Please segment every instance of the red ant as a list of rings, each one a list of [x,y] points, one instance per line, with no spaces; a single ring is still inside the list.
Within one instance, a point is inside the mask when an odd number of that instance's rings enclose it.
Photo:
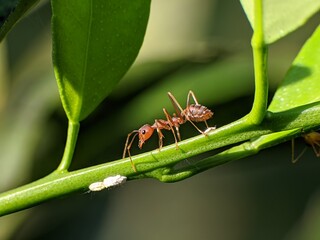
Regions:
[[[187,97],[187,105],[185,109],[182,108],[173,95],[169,91],[168,94],[169,98],[176,112],[171,117],[165,108],[162,108],[167,120],[160,119],[156,119],[153,125],[146,124],[137,130],[133,130],[127,137],[123,154],[124,159],[127,151],[130,158],[134,171],[137,171],[132,161],[130,151],[131,147],[136,136],[138,135],[139,139],[138,147],[141,149],[143,145],[152,135],[155,129],[157,131],[159,139],[159,152],[163,145],[163,140],[164,136],[161,131],[162,129],[167,130],[171,130],[175,140],[176,147],[178,150],[178,140],[181,141],[181,138],[179,130],[180,125],[184,124],[188,121],[202,134],[206,135],[207,132],[216,128],[214,127],[209,127],[206,121],[213,116],[213,112],[205,106],[199,104],[193,92],[190,90]],[[203,132],[197,127],[194,122],[205,122],[207,129]],[[195,104],[190,104],[190,98],[191,96]],[[130,142],[129,143],[130,136],[135,133]],[[175,127],[176,133],[174,130]]]
[[[314,152],[317,157],[320,157],[320,133],[316,132],[310,132],[310,133],[302,135],[306,143],[312,147]],[[294,163],[298,161],[302,156],[304,153],[306,149],[306,148],[301,152],[297,158],[294,158],[294,140],[292,140],[292,162]]]

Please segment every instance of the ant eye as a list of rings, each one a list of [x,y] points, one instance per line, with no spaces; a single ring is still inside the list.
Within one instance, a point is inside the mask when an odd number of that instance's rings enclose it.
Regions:
[[[142,130],[142,132],[141,132],[143,135],[146,134],[146,130]]]

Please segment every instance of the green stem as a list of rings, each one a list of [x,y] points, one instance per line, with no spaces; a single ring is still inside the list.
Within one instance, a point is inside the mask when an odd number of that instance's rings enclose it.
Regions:
[[[68,126],[68,131],[66,143],[64,153],[61,161],[56,171],[68,171],[68,169],[72,161],[73,156],[75,148],[78,135],[80,126],[81,125],[77,122],[75,123],[71,121],[69,121]]]
[[[208,169],[233,161],[257,154],[260,150],[271,147],[278,144],[289,140],[302,134],[300,128],[293,129],[264,135],[256,139],[252,140],[231,148],[218,154],[201,160],[182,169],[168,171],[160,176],[159,180],[163,182],[175,182],[180,181],[202,172]]]
[[[268,92],[267,64],[268,56],[268,49],[264,41],[263,16],[263,7],[262,0],[254,0],[254,32],[251,43],[253,51],[254,68],[255,84],[255,92],[253,105],[251,111],[247,117],[248,121],[252,124],[260,124],[264,118],[266,113],[267,108]]]
[[[174,144],[165,147],[160,151],[156,150],[131,157],[137,168],[138,172],[133,171],[130,160],[127,158],[100,165],[71,172],[65,171],[57,171],[37,181],[1,194],[0,195],[0,216],[21,210],[38,204],[45,201],[78,191],[88,191],[88,186],[94,182],[100,181],[109,176],[118,174],[126,176],[130,179],[144,178],[149,177],[156,178],[162,181],[178,181],[197,173],[207,168],[233,160],[239,159],[239,155],[235,155],[234,152],[242,151],[241,156],[248,154],[256,154],[257,148],[254,143],[251,148],[241,146],[230,154],[226,156],[214,157],[203,161],[203,166],[199,165],[200,170],[191,174],[185,171],[172,175],[170,172],[173,166],[183,160],[207,151],[215,149],[235,143],[245,141],[276,132],[294,129],[294,132],[285,133],[291,137],[299,135],[299,128],[307,131],[316,128],[320,126],[319,114],[320,110],[320,102],[318,102],[286,111],[267,115],[261,125],[248,126],[244,120],[237,121],[208,133],[208,136],[201,135],[179,142],[179,148],[177,151]],[[282,142],[284,138],[273,138],[272,145]],[[264,143],[263,148],[271,146]]]

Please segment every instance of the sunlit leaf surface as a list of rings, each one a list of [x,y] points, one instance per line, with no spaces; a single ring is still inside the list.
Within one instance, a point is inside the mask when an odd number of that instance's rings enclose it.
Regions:
[[[320,1],[310,0],[263,0],[264,6],[264,34],[265,42],[269,44],[276,41],[281,38],[300,27],[314,14],[320,10]],[[253,26],[253,6],[254,0],[241,0],[241,3],[252,26]]]
[[[69,119],[73,121],[80,121],[90,114],[105,97],[111,92],[114,87],[127,71],[135,59],[142,44],[149,15],[150,0],[125,1],[123,0],[97,0],[85,1],[71,0],[67,1],[61,0],[52,0],[53,18],[52,24],[53,32],[53,58],[56,76],[63,105]]]
[[[274,112],[286,110],[299,106],[315,102],[320,101],[320,30],[319,26],[314,33],[310,38],[305,44],[296,58],[293,63],[281,85],[278,89],[270,105],[269,110]]]

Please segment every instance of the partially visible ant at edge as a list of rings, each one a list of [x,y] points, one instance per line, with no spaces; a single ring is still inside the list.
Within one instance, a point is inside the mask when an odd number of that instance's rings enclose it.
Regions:
[[[155,129],[158,135],[159,141],[159,152],[163,145],[163,140],[164,136],[161,130],[167,130],[171,131],[174,137],[176,148],[177,149],[179,148],[178,141],[181,141],[181,136],[179,130],[180,125],[184,124],[188,121],[202,134],[207,135],[207,133],[216,127],[209,127],[206,121],[213,117],[213,112],[206,107],[198,103],[194,93],[190,90],[187,97],[187,105],[185,109],[183,109],[175,98],[172,93],[168,92],[168,96],[174,108],[176,113],[171,116],[164,107],[163,111],[166,117],[166,120],[160,119],[156,119],[153,125],[146,124],[137,130],[133,130],[127,137],[123,153],[123,158],[125,158],[127,153],[128,153],[132,166],[133,170],[137,172],[136,168],[131,158],[130,150],[134,140],[137,135],[139,139],[138,147],[141,149],[143,145],[152,135]],[[207,128],[205,131],[200,130],[195,124],[194,122],[204,122]],[[195,103],[190,105],[190,98],[192,98]],[[130,137],[133,133],[134,134],[130,142]]]
[[[320,133],[315,131],[302,135],[303,139],[304,138],[305,143],[311,146],[314,152],[317,157],[320,157]],[[294,139],[292,139],[292,163],[296,163],[303,155],[305,152],[307,148],[304,148],[304,149],[295,159],[294,154]]]

